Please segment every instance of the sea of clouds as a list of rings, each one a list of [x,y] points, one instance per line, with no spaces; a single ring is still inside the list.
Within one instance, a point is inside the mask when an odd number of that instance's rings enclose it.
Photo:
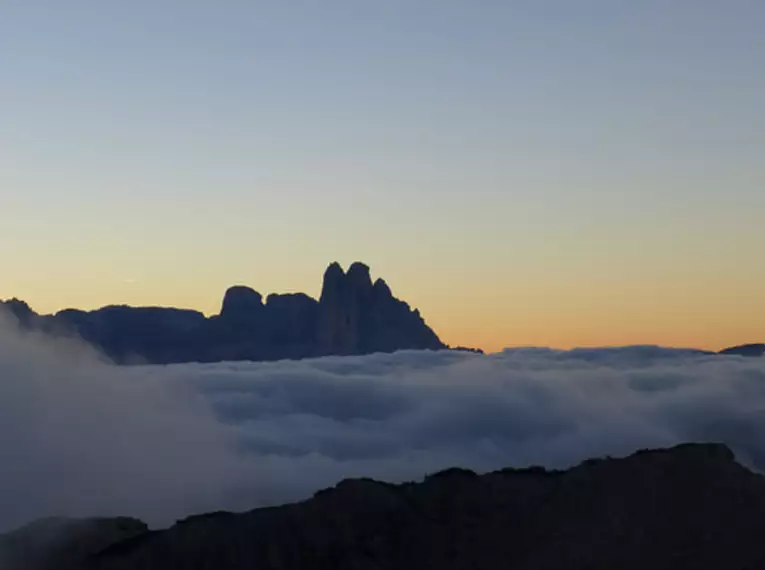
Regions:
[[[528,347],[485,356],[466,353],[406,351],[394,354],[265,363],[124,367],[109,365],[84,346],[16,332],[14,327],[0,324],[0,531],[45,516],[133,515],[160,526],[192,513],[222,509],[241,510],[303,498],[346,477],[367,476],[393,481],[418,479],[439,469],[457,465],[481,471],[534,464],[563,468],[589,457],[627,454],[637,449],[694,441],[717,441],[729,444],[745,464],[765,471],[765,359],[704,355],[691,351],[646,347],[561,351]]]

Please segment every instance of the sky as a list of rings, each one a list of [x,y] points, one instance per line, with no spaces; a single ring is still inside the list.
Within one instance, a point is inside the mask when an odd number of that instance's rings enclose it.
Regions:
[[[318,296],[323,269],[332,261],[364,261],[402,297],[418,308],[445,342],[495,350],[519,344],[560,347],[646,343],[711,348],[765,340],[765,266],[762,262],[765,202],[765,4],[758,0],[531,0],[248,1],[150,0],[3,0],[0,13],[0,298],[20,296],[41,312],[118,303],[181,306],[216,313],[226,287],[246,283],[263,293],[301,291]]]

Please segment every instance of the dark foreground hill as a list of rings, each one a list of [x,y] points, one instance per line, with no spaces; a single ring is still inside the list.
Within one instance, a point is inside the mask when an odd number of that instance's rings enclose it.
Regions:
[[[70,309],[51,315],[38,315],[25,303],[15,299],[2,303],[25,328],[37,329],[53,334],[81,337],[117,363],[151,363],[212,362],[228,360],[266,360],[291,359],[332,355],[349,355],[412,349],[441,349],[446,347],[424,321],[419,312],[394,296],[385,281],[378,279],[373,283],[367,266],[358,262],[351,265],[347,273],[335,262],[325,272],[321,297],[317,300],[304,294],[272,294],[264,301],[261,294],[245,286],[232,287],[226,292],[219,315],[207,318],[200,312],[172,308],[112,306],[89,312]]]
[[[190,518],[165,531],[134,533],[130,526],[127,539],[117,542],[71,567],[80,570],[415,570],[430,568],[442,570],[496,570],[501,568],[525,570],[661,569],[765,569],[765,479],[738,464],[726,446],[710,444],[689,444],[666,450],[639,452],[625,459],[591,460],[567,471],[546,471],[541,468],[509,469],[481,476],[459,468],[438,473],[417,484],[392,485],[368,480],[347,480],[303,503],[239,514],[220,513]]]
[[[50,518],[41,520],[7,534],[0,536],[0,570],[70,570],[81,568],[89,558],[113,544],[146,533],[149,529],[143,522],[128,518],[79,519]]]

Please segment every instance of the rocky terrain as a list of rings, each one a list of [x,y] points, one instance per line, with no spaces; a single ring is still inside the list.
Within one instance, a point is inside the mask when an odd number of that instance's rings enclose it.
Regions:
[[[501,568],[525,570],[580,569],[765,569],[765,479],[738,464],[728,447],[715,444],[688,444],[665,450],[642,451],[623,459],[590,460],[567,471],[547,471],[541,468],[508,469],[484,475],[456,468],[429,476],[423,482],[394,485],[368,480],[348,480],[301,503],[240,514],[216,513],[189,518],[164,531],[144,532],[137,521],[121,523],[125,531],[104,548],[104,534],[70,533],[68,540],[76,549],[57,542],[58,552],[80,553],[79,562],[69,555],[67,563],[44,567],[5,566],[9,570],[245,570],[419,570],[423,568],[493,570]],[[108,530],[118,526],[114,521],[100,521]]]
[[[89,312],[72,309],[64,310],[54,315],[38,315],[25,302],[15,299],[2,303],[24,328],[41,330],[51,334],[81,337],[118,364],[149,363],[211,362],[229,360],[265,360],[292,359],[330,355],[350,355],[411,349],[442,349],[447,347],[426,324],[419,312],[395,297],[383,279],[372,282],[369,267],[358,262],[351,265],[347,273],[335,262],[325,272],[321,297],[317,300],[305,294],[271,294],[263,301],[262,295],[249,287],[235,286],[226,291],[220,314],[207,318],[200,312],[170,308],[111,306]]]

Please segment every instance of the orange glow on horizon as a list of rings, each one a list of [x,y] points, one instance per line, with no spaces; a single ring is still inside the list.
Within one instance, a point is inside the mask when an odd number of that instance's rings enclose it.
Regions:
[[[560,292],[515,289],[514,296],[488,291],[481,295],[476,291],[462,291],[458,299],[450,289],[429,296],[422,286],[414,287],[409,283],[409,287],[394,289],[394,294],[419,309],[427,324],[449,345],[480,348],[487,352],[497,352],[507,347],[538,346],[567,349],[579,346],[618,346],[644,344],[717,350],[734,345],[765,341],[764,306],[752,307],[746,303],[754,297],[724,297],[715,305],[705,306],[704,296],[677,296],[667,287],[661,295],[629,302],[630,291],[599,297],[590,293],[577,295],[571,287],[565,295]],[[61,299],[47,298],[38,294],[25,297],[22,290],[12,293],[30,304],[38,313],[51,313],[71,307],[89,310],[112,304],[167,306],[199,310],[208,315],[217,314],[226,286],[200,294],[200,290],[175,290],[168,288],[148,289],[137,283],[123,283],[114,289],[95,294],[83,289],[60,290]],[[0,298],[10,297],[9,292],[1,291]],[[315,298],[319,291],[308,291]],[[265,296],[270,291],[260,290]]]

